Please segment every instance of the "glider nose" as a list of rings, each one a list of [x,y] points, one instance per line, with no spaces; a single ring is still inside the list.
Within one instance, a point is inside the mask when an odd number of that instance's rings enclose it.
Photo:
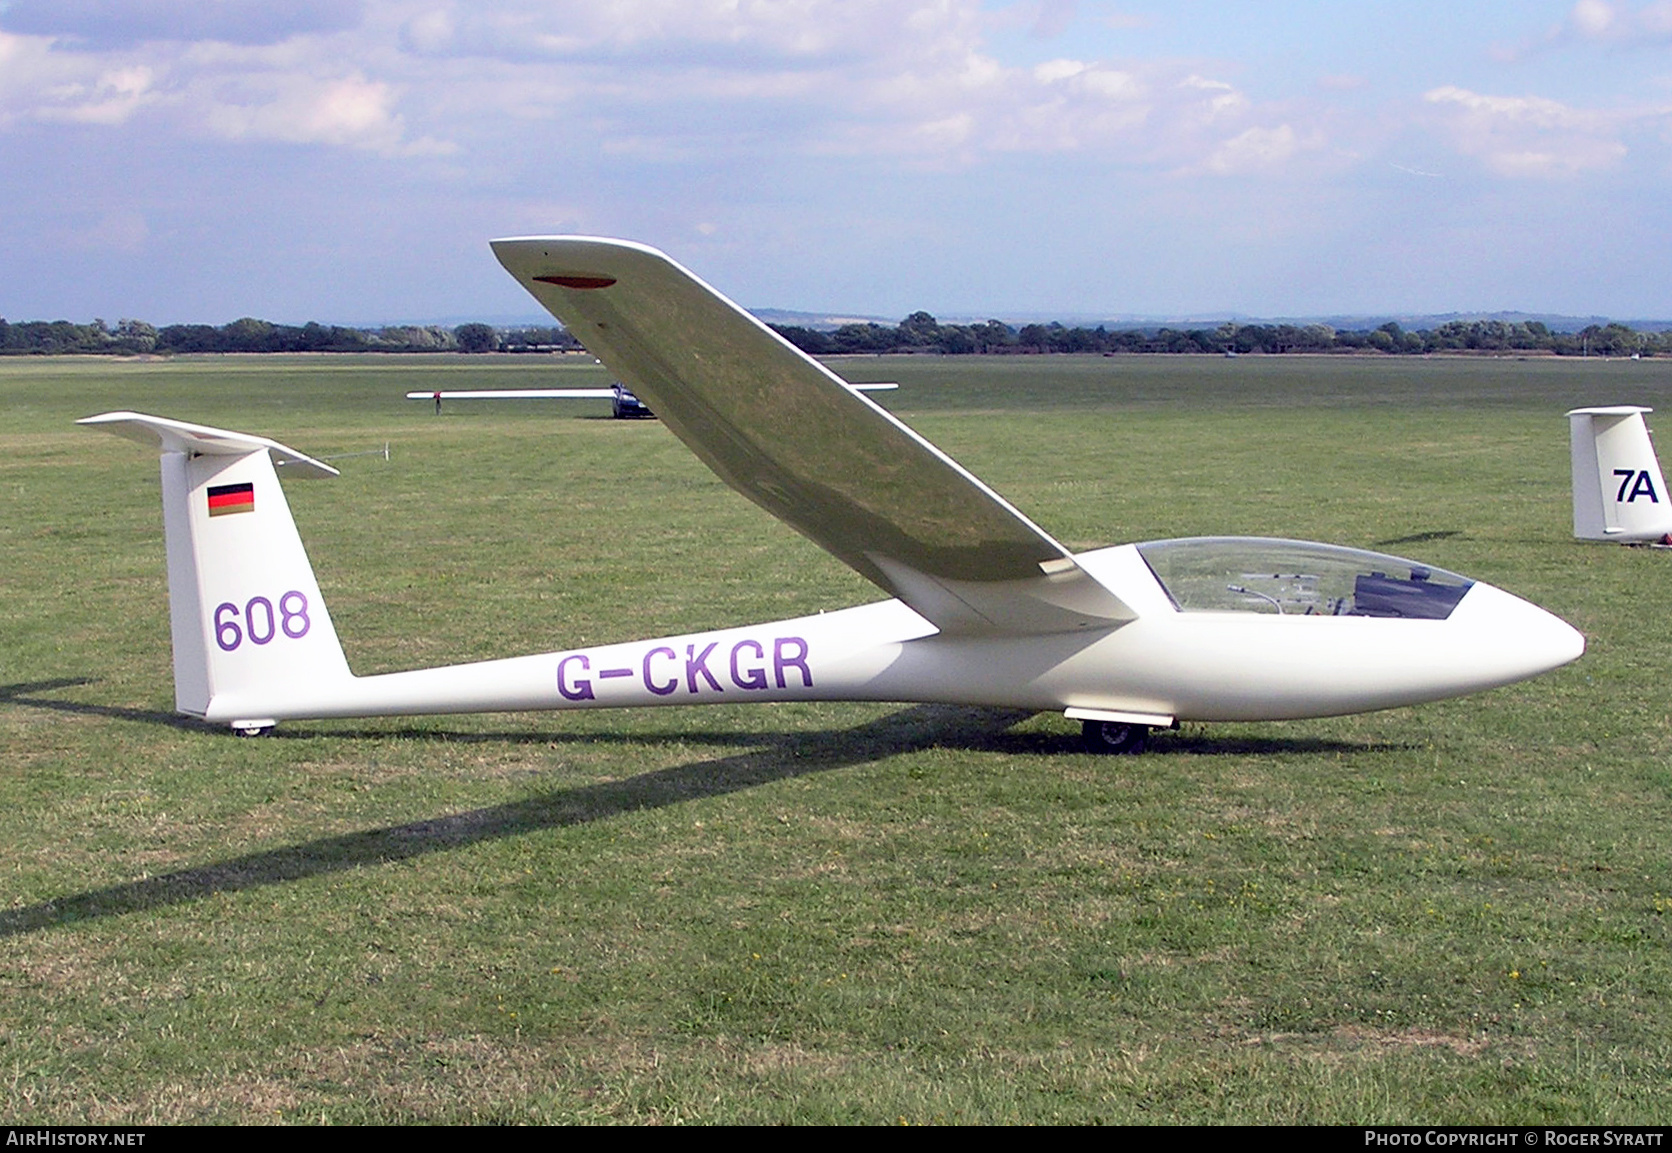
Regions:
[[[1531,677],[1574,661],[1585,652],[1585,638],[1581,633],[1559,617],[1531,603],[1495,587],[1477,581],[1463,599],[1451,618],[1479,638],[1482,660],[1492,665],[1502,684]]]
[[[1538,663],[1538,671],[1556,668],[1578,659],[1585,652],[1586,640],[1582,633],[1557,616],[1525,601],[1520,601],[1526,612],[1525,628],[1530,659]]]

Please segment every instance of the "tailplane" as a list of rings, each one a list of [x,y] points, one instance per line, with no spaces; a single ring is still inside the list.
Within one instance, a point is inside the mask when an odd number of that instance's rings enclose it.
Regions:
[[[276,465],[290,476],[325,477],[338,475],[332,467],[268,439],[131,412],[112,412],[78,421],[161,449],[162,489],[177,711],[228,723],[241,732],[260,732],[274,723],[264,704],[290,696],[305,684],[317,693],[352,677],[278,479]]]
[[[1574,535],[1581,540],[1670,543],[1665,539],[1672,530],[1672,506],[1643,415],[1653,410],[1635,405],[1575,409],[1569,412],[1574,524]]]

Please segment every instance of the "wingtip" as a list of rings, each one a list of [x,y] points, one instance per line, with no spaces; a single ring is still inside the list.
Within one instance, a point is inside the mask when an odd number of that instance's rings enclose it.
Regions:
[[[635,252],[669,260],[666,252],[642,242],[621,238],[574,234],[556,234],[503,237],[489,240],[489,246],[503,261],[506,255],[538,255],[549,257],[556,253],[566,256],[592,253]]]

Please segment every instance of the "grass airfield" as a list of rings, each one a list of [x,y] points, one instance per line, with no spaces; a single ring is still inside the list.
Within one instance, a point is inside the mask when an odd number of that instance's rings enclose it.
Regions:
[[[608,421],[606,402],[414,403],[406,389],[601,385],[602,370],[573,359],[361,357],[0,360],[0,867],[0,1102],[11,1123],[271,1122],[1260,1122],[1659,1123],[1672,1110],[1672,848],[1672,555],[1571,541],[1565,409],[1588,403],[1672,404],[1672,361],[1304,358],[867,358],[836,363],[850,379],[901,381],[882,401],[1072,548],[1213,532],[1295,536],[1407,554],[1523,594],[1586,632],[1588,655],[1544,678],[1460,701],[1324,721],[1182,727],[1139,758],[1089,757],[1064,718],[931,706],[785,705],[293,723],[249,741],[174,716],[155,454],[71,422],[119,407],[260,433],[319,456],[392,446],[392,459],[345,457],[342,478],[286,487],[354,671],[385,671],[774,619],[877,598],[876,589],[723,486],[658,424]]]

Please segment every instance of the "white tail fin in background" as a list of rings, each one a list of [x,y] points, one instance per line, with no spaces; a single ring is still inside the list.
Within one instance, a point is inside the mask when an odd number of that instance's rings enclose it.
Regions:
[[[256,731],[274,723],[261,709],[262,701],[292,685],[307,684],[320,691],[352,677],[278,479],[275,463],[292,476],[325,477],[338,475],[331,467],[268,439],[130,412],[112,412],[78,421],[161,449],[162,490],[177,710],[196,716],[234,717],[234,728]]]
[[[1620,542],[1661,542],[1672,530],[1672,505],[1643,415],[1653,410],[1634,405],[1575,409],[1569,412],[1572,471],[1574,534],[1578,539]]]

